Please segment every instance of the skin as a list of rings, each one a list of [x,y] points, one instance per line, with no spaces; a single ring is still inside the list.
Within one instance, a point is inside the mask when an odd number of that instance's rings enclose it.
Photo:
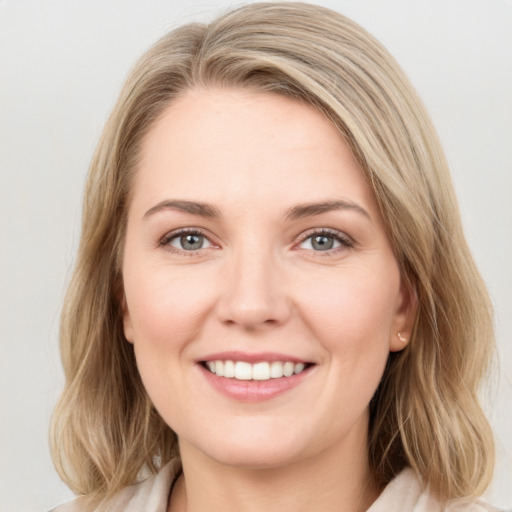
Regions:
[[[291,510],[366,511],[379,492],[370,478],[367,456],[368,404],[381,379],[389,352],[405,348],[397,332],[408,340],[414,316],[413,299],[403,283],[375,199],[351,151],[333,125],[310,106],[278,95],[235,90],[193,90],[171,103],[146,136],[130,202],[123,265],[124,293],[124,330],[127,341],[133,343],[141,378],[156,408],[179,438],[184,476],[176,483],[168,510],[213,511]],[[211,385],[198,361],[213,353],[235,350],[245,353],[279,352],[313,364],[298,385],[268,400],[244,401],[225,396]],[[160,206],[167,199],[207,203],[219,213],[213,217]],[[294,217],[288,214],[299,204],[344,201],[346,207]],[[185,250],[176,229],[201,230],[202,249]],[[334,247],[320,251],[311,236],[327,229],[324,240]]]

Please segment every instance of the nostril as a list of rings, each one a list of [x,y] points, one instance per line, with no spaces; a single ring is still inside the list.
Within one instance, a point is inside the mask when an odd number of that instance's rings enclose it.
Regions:
[[[220,304],[218,311],[220,320],[226,325],[238,325],[249,331],[253,331],[264,326],[271,327],[281,325],[287,321],[290,316],[290,308],[285,297],[281,297],[271,298],[265,301],[263,297],[256,303],[250,304],[239,302],[233,297]]]

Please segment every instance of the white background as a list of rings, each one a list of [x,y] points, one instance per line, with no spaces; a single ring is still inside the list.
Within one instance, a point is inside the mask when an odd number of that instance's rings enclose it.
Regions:
[[[102,127],[127,72],[141,52],[167,30],[188,20],[210,20],[223,8],[238,5],[228,1],[170,0],[83,0],[0,0],[0,441],[0,512],[41,511],[71,496],[57,476],[50,461],[47,438],[50,413],[62,384],[57,340],[59,312],[78,240],[81,194],[88,163]],[[322,4],[350,16],[379,38],[398,59],[425,101],[437,127],[450,162],[468,239],[496,306],[501,378],[496,368],[490,392],[486,393],[489,415],[496,433],[499,457],[496,478],[488,498],[498,505],[512,505],[512,82],[512,0],[318,0]]]

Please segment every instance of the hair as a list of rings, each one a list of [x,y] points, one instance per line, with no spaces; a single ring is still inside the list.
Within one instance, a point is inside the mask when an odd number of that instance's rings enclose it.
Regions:
[[[256,3],[226,13],[209,24],[187,24],[168,33],[143,55],[128,78],[104,130],[90,166],[83,207],[82,231],[76,266],[64,304],[61,328],[61,347],[66,386],[54,412],[51,433],[53,459],[62,478],[73,491],[100,501],[139,479],[143,471],[155,472],[178,452],[176,436],[154,410],[138,373],[132,345],[124,339],[121,310],[122,284],[121,265],[131,186],[144,136],[171,102],[193,88],[240,88],[251,91],[277,93],[312,105],[332,122],[350,145],[374,193],[403,278],[417,296],[418,308],[411,340],[404,350],[390,354],[382,381],[370,404],[369,461],[376,482],[383,486],[405,467],[411,467],[440,499],[477,498],[490,483],[494,464],[493,437],[476,395],[492,360],[494,344],[492,313],[488,294],[467,247],[447,166],[436,133],[422,104],[398,64],[378,42],[354,22],[326,8],[302,3]]]

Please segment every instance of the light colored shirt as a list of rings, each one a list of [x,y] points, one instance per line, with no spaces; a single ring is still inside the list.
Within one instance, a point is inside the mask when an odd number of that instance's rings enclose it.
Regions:
[[[405,469],[393,480],[386,487],[367,512],[500,512],[500,510],[479,501],[474,503],[452,503],[443,505],[438,501],[426,490],[422,486],[419,480],[411,469]],[[179,460],[172,460],[158,474],[147,479],[140,483],[127,487],[120,492],[106,505],[94,512],[167,512],[170,490],[181,469]],[[79,498],[61,505],[48,512],[83,512],[83,499]]]

